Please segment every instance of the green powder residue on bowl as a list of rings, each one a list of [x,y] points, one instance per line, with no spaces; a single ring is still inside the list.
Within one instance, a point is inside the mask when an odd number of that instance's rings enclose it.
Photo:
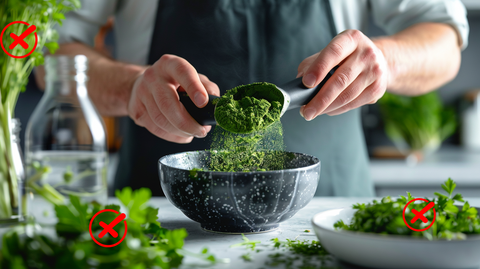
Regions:
[[[266,127],[279,120],[284,102],[284,97],[274,84],[263,82],[259,82],[246,85],[242,85],[229,90],[216,101],[215,118],[218,124],[224,129],[233,133],[246,134],[265,129]]]

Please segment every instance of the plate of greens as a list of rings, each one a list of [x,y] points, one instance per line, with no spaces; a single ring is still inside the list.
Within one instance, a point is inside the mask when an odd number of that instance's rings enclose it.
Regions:
[[[447,194],[435,193],[435,198],[431,199],[425,198],[429,202],[417,201],[410,203],[405,211],[405,219],[414,228],[420,230],[429,226],[434,218],[433,208],[422,215],[426,218],[426,224],[421,220],[410,222],[416,215],[415,211],[420,212],[430,202],[435,202],[435,221],[431,227],[422,232],[414,231],[407,227],[403,218],[403,210],[408,202],[414,199],[410,194],[397,198],[385,197],[367,204],[356,204],[351,208],[344,208],[329,210],[316,214],[312,220],[313,227],[320,242],[327,251],[339,259],[350,263],[373,268],[478,268],[480,264],[480,219],[477,208],[471,207],[468,202],[464,200],[461,194],[452,195],[456,185],[453,180],[449,179],[441,186]]]

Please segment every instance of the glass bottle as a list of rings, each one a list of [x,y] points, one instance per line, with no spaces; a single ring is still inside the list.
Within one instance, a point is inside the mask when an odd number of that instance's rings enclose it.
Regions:
[[[46,91],[30,118],[26,131],[25,158],[27,174],[26,186],[28,215],[34,217],[41,223],[54,223],[54,204],[64,204],[70,195],[78,196],[84,202],[96,201],[103,204],[107,201],[107,158],[105,126],[102,119],[88,96],[86,84],[88,79],[87,72],[87,58],[81,54],[76,56],[47,56],[46,61]]]
[[[11,121],[11,136],[12,154],[13,164],[16,173],[18,185],[17,192],[18,198],[17,200],[18,202],[16,210],[14,212],[18,217],[19,221],[23,220],[25,212],[26,214],[23,201],[24,194],[25,172],[23,156],[20,144],[20,138],[21,124],[19,119],[13,118]]]
[[[25,172],[24,167],[23,155],[22,155],[20,143],[20,133],[21,127],[20,120],[16,118],[12,118],[9,123],[10,133],[10,141],[12,156],[12,163],[16,178],[15,183],[17,184],[12,189],[17,193],[13,194],[9,194],[11,199],[11,216],[8,218],[0,218],[0,227],[4,226],[8,226],[23,220],[24,218],[25,210],[23,201]]]

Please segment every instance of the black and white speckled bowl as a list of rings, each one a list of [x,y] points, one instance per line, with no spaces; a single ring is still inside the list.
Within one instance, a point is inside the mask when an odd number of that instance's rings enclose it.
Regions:
[[[200,223],[203,229],[211,231],[231,233],[253,233],[269,231],[278,228],[280,223],[290,218],[309,203],[316,190],[320,175],[320,162],[316,157],[299,153],[290,154],[291,158],[286,165],[289,169],[260,172],[218,172],[190,171],[194,168],[202,168],[206,167],[209,157],[208,151],[192,151],[164,156],[159,161],[159,173],[161,185],[166,196],[171,203],[178,208],[189,218]]]

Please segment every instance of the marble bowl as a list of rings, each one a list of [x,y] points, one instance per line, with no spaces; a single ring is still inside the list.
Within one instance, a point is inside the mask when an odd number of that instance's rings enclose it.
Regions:
[[[287,169],[271,171],[247,172],[227,172],[191,171],[195,168],[206,168],[209,160],[209,151],[192,151],[164,156],[159,161],[159,175],[162,188],[168,200],[188,217],[193,220],[200,223],[203,229],[211,231],[229,233],[253,233],[264,232],[276,229],[280,223],[290,218],[310,202],[316,190],[320,175],[320,161],[315,157],[306,154],[286,152],[289,157],[286,163]]]

